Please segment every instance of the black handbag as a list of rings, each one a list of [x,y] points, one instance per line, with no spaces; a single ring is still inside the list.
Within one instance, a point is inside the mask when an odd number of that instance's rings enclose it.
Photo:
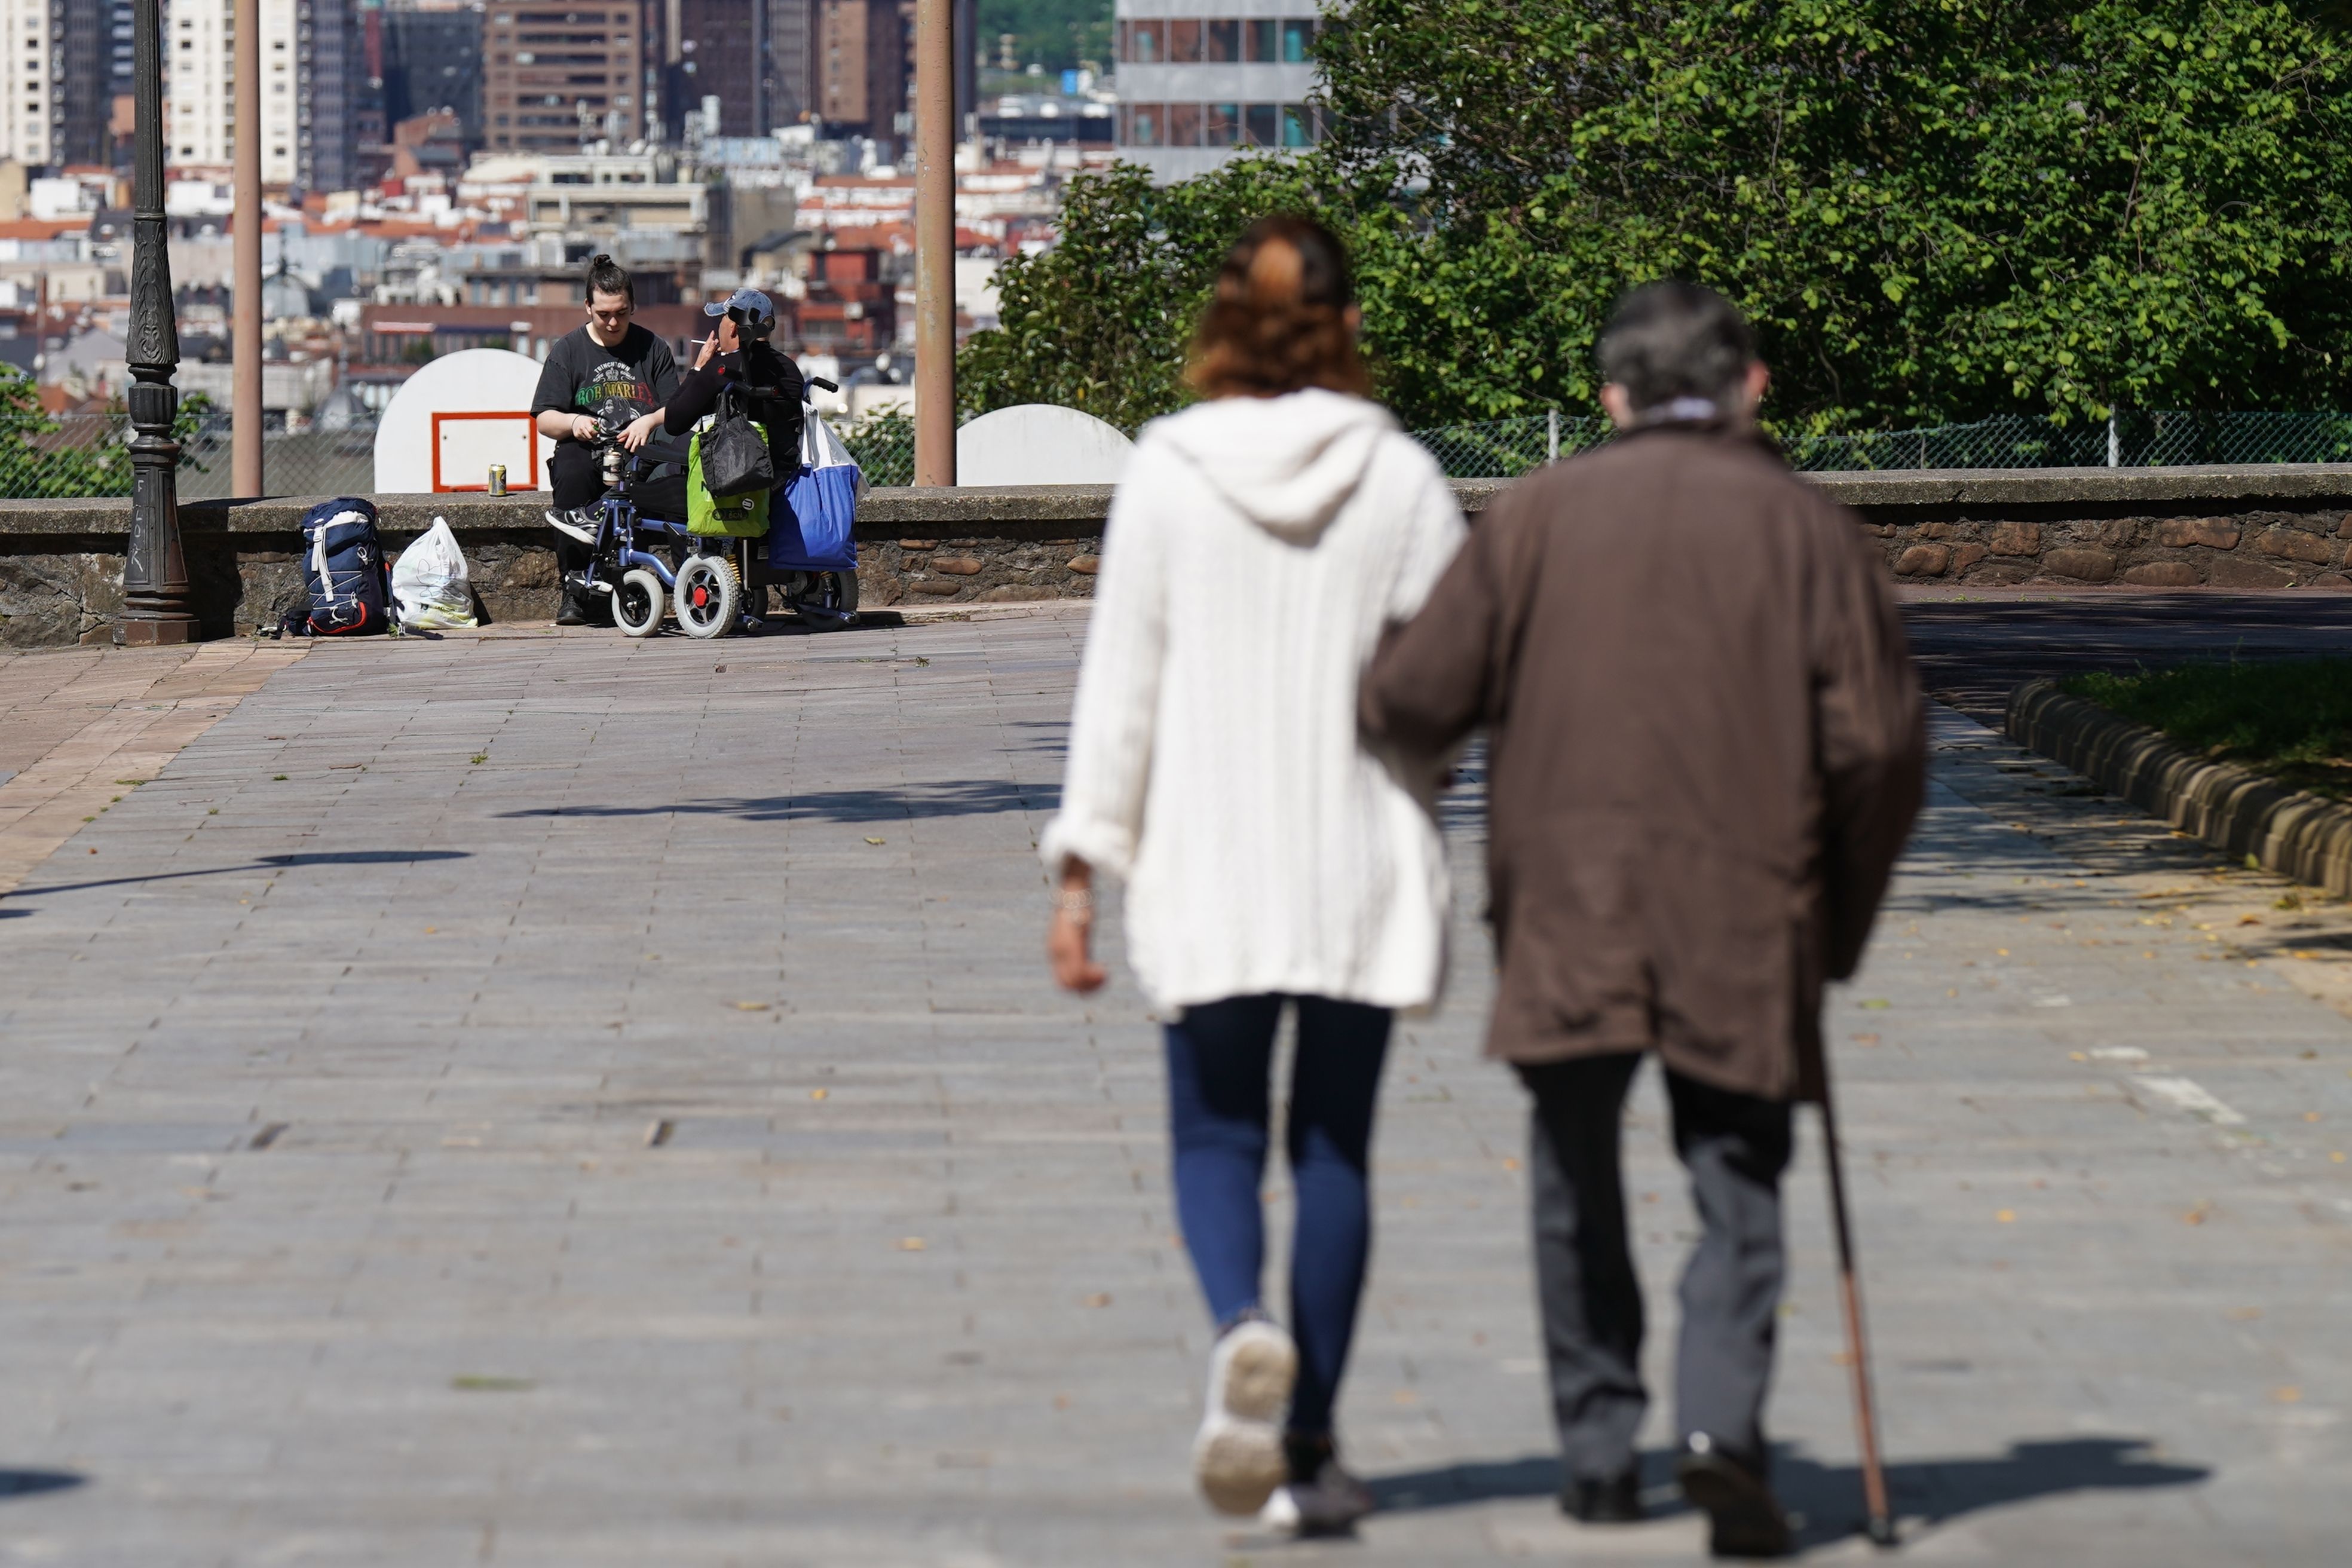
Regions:
[[[776,479],[774,462],[764,430],[744,415],[731,391],[722,391],[717,418],[710,429],[701,435],[698,444],[703,483],[713,499],[727,499],[774,489]]]

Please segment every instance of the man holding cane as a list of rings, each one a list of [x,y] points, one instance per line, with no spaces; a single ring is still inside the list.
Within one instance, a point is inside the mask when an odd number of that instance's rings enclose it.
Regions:
[[[1360,716],[1368,742],[1402,752],[1441,754],[1483,726],[1489,741],[1491,916],[1501,970],[1488,1051],[1514,1064],[1531,1093],[1530,1163],[1539,1300],[1566,1473],[1562,1508],[1591,1523],[1640,1517],[1635,1442],[1648,1400],[1639,1372],[1644,1312],[1628,1245],[1617,1148],[1623,1100],[1643,1052],[1657,1051],[1704,1233],[1684,1275],[1676,1379],[1679,1478],[1722,1556],[1774,1556],[1790,1549],[1762,1424],[1783,1269],[1779,1181],[1791,1152],[1791,1102],[1825,1094],[1819,1015],[1823,981],[1852,973],[1920,797],[1925,769],[1922,702],[1891,595],[1855,517],[1791,475],[1753,427],[1768,377],[1738,312],[1709,289],[1660,282],[1624,299],[1600,342],[1604,405],[1622,433],[1611,445],[1524,480],[1486,512],[1421,613],[1390,637],[1364,681]]]

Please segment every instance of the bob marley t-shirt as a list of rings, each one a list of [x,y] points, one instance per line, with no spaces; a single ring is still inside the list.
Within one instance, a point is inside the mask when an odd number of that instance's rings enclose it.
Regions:
[[[643,414],[663,406],[676,390],[679,375],[672,353],[664,341],[639,325],[631,324],[618,345],[610,349],[596,342],[584,324],[557,341],[551,348],[530,410],[533,416],[551,409],[593,416],[608,399],[620,398],[635,405],[635,413]]]

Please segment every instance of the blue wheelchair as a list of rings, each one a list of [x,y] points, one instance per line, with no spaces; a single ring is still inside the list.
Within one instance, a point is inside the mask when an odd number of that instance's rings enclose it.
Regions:
[[[624,399],[610,399],[594,412],[599,430],[594,441],[606,489],[591,512],[545,512],[550,525],[590,548],[586,586],[591,594],[609,595],[614,626],[634,639],[656,636],[667,613],[689,637],[709,639],[761,627],[769,586],[781,587],[786,605],[815,630],[856,624],[857,585],[854,571],[771,571],[760,540],[694,534],[685,521],[651,515],[638,505],[637,491],[656,468],[673,464],[682,471],[689,459],[684,445],[652,439],[632,453],[621,443],[621,434],[641,410]]]

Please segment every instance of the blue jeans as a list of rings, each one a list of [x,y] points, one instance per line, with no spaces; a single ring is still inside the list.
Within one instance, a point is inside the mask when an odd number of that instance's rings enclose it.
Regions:
[[[1213,1319],[1221,1329],[1261,1304],[1264,1228],[1260,1190],[1269,1144],[1271,1057],[1284,1003],[1297,1005],[1298,1037],[1286,1131],[1297,1201],[1290,1285],[1291,1325],[1301,1363],[1287,1426],[1294,1434],[1326,1435],[1350,1341],[1369,1255],[1370,1228],[1367,1166],[1378,1086],[1391,1022],[1389,1009],[1311,996],[1256,995],[1192,1006],[1165,1028],[1170,1088],[1173,1180],[1181,1230]]]

